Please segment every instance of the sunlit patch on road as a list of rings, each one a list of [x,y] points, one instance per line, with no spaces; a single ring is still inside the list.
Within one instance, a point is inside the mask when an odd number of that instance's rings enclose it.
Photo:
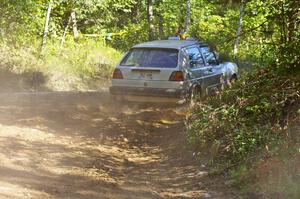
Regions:
[[[204,198],[208,191],[198,183],[204,180],[206,170],[199,172],[199,168],[185,145],[183,126],[184,115],[182,111],[176,112],[174,107],[166,107],[125,104],[115,104],[109,100],[109,96],[95,93],[95,95],[50,93],[42,95],[27,95],[22,96],[11,94],[0,95],[3,100],[0,105],[0,197],[8,199],[10,195],[15,198],[123,198]]]

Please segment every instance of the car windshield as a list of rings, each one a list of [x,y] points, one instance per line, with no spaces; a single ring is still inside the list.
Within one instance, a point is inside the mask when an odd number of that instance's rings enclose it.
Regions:
[[[137,48],[139,49],[132,49],[125,57],[122,61],[120,65],[123,66],[144,67],[168,68],[175,68],[177,67],[178,59],[178,50],[176,49],[143,49]]]

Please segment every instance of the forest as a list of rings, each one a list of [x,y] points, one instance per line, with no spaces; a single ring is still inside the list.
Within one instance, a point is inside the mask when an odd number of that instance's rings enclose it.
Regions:
[[[149,40],[164,39],[175,34],[177,27],[184,27],[189,35],[198,39],[208,42],[217,47],[219,51],[229,58],[236,56],[241,61],[257,63],[274,63],[277,68],[284,67],[295,71],[299,62],[299,32],[298,28],[299,18],[299,3],[295,0],[268,0],[264,1],[256,0],[247,1],[223,0],[212,1],[200,0],[183,1],[155,0],[144,1],[124,0],[120,1],[108,0],[81,0],[25,1],[18,0],[14,1],[2,0],[1,5],[1,43],[13,48],[32,48],[33,53],[42,53],[42,39],[46,31],[48,38],[48,49],[45,53],[51,54],[51,50],[62,48],[70,48],[74,45],[84,45],[87,41],[95,45],[109,46],[122,52],[126,51],[134,44]],[[45,22],[48,11],[50,15],[48,27],[45,32]]]
[[[206,158],[211,167],[210,176],[229,176],[228,185],[236,188],[246,198],[300,198],[300,192],[300,41],[300,4],[298,0],[25,0],[0,0],[0,92],[31,91],[78,91],[95,90],[108,86],[115,66],[120,60],[123,54],[136,44],[154,40],[163,40],[175,35],[178,28],[183,28],[187,36],[209,43],[211,47],[218,51],[222,60],[232,60],[238,64],[241,75],[237,82],[216,96],[209,97],[189,110],[184,122],[187,143],[199,160]]]

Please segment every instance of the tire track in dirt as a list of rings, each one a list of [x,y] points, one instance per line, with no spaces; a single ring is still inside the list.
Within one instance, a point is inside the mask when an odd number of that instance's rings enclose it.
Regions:
[[[86,198],[112,199],[185,198],[231,198],[231,192],[223,189],[216,192],[207,188],[207,181],[210,181],[205,170],[198,167],[190,152],[186,147],[183,121],[185,116],[183,107],[167,107],[163,105],[122,104],[114,103],[106,92],[69,93],[65,92],[50,93],[28,93],[0,94],[0,198]]]

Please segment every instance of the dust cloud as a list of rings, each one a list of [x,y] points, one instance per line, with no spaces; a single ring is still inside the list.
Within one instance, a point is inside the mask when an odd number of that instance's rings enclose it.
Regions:
[[[162,105],[150,105],[131,103],[122,104],[113,102],[107,92],[55,92],[33,93],[0,93],[0,198],[120,198],[208,198],[214,196],[214,198],[224,198],[232,193],[219,187],[217,192],[208,188],[207,183],[212,183],[216,188],[217,184],[208,179],[205,168],[200,170],[187,147],[185,141],[183,122],[185,115],[185,107],[178,107]]]

